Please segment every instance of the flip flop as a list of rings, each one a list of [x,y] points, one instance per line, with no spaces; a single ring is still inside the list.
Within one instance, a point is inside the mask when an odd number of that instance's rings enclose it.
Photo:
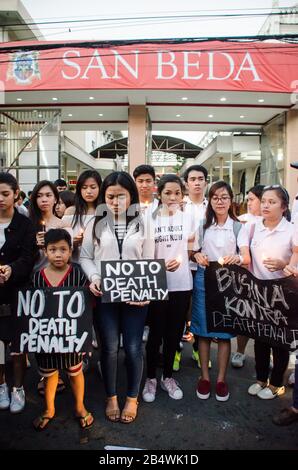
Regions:
[[[36,420],[32,423],[34,428],[37,432],[41,432],[45,430],[50,422],[54,419],[54,416],[51,417],[42,415],[37,418],[35,418],[39,420],[36,425],[35,422]],[[41,425],[45,422],[44,426]]]
[[[75,419],[78,420],[79,424],[81,429],[89,429],[93,426],[94,422],[94,418],[91,413],[92,412],[86,412],[88,413],[84,416],[76,416]],[[92,417],[92,419],[91,423],[88,424],[87,421],[89,417]]]

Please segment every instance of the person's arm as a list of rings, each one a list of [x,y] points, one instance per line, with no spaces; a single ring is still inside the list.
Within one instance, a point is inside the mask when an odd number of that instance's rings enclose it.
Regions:
[[[35,231],[32,222],[26,218],[24,223],[26,223],[25,229],[21,233],[22,239],[20,240],[21,246],[21,251],[20,255],[17,260],[7,264],[11,269],[11,273],[9,277],[13,282],[18,283],[26,282],[28,280],[33,269],[35,259],[37,252],[36,240],[35,235]]]

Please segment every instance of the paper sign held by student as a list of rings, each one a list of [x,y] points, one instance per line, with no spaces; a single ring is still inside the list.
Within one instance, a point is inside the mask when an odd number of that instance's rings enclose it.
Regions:
[[[19,290],[18,297],[17,309],[15,313],[15,332],[12,349],[15,352],[56,353],[88,352],[92,350],[92,336],[91,332],[92,326],[92,305],[90,293],[88,289],[83,287],[50,287],[52,288]]]
[[[168,294],[165,265],[164,260],[116,260],[114,261],[103,261],[101,264],[101,276],[102,274],[101,288],[103,292],[102,303],[126,302],[130,301],[134,302],[155,301],[168,300]]]

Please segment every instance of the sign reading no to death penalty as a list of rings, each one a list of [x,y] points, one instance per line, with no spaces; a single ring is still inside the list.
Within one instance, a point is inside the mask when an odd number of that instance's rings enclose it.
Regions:
[[[298,349],[298,279],[292,276],[285,278],[266,280],[257,279],[247,270],[235,265],[221,267],[218,263],[214,262],[205,270],[207,326],[208,332],[227,332],[251,337],[269,343],[273,346],[278,346],[293,350]]]
[[[101,261],[101,272],[102,278],[101,287],[103,292],[102,301],[104,303],[124,302],[131,301],[135,302],[154,301],[159,301],[168,299],[168,294],[165,265],[164,260],[117,260],[113,261]]]
[[[50,287],[52,288],[19,290],[18,297],[17,309],[15,313],[15,330],[12,347],[13,352],[58,353],[81,352],[88,352],[92,350],[91,342],[92,335],[91,331],[92,323],[92,305],[90,292],[87,288],[81,287]]]

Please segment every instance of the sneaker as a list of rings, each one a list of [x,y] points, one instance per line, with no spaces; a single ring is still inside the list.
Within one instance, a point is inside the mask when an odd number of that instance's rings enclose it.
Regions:
[[[168,394],[172,399],[179,400],[183,398],[183,392],[174,378],[165,378],[164,380],[162,376],[161,381],[161,387],[163,390],[168,392]]]
[[[295,371],[294,371],[289,375],[288,380],[288,385],[290,386],[294,386],[295,382]]]
[[[241,368],[245,365],[244,364],[246,358],[245,354],[239,353],[241,352],[237,352],[233,354],[231,361],[231,365],[235,368]]]
[[[248,394],[254,396],[258,395],[259,392],[266,387],[267,387],[267,383],[253,383],[248,389]]]
[[[156,395],[157,383],[157,379],[154,378],[152,379],[147,378],[145,382],[145,385],[143,390],[142,393],[143,400],[146,402],[153,402],[155,399]]]
[[[217,382],[216,387],[216,400],[223,402],[228,400],[230,395],[229,393],[227,384],[224,382]]]
[[[181,352],[176,351],[173,365],[173,371],[179,371],[180,367],[181,356]]]
[[[201,365],[199,353],[198,351],[193,350],[192,359],[196,361],[199,369],[200,367],[201,369]],[[209,359],[208,365],[208,369],[211,369],[212,367],[211,359],[210,361]],[[194,358],[198,357],[197,358],[197,359]]]
[[[198,382],[196,393],[197,397],[201,399],[207,399],[210,397],[211,385],[210,381],[200,378]]]
[[[273,399],[278,396],[285,394],[285,388],[284,386],[278,387],[274,387],[273,391],[269,386],[268,386],[259,391],[257,395],[259,398],[267,400],[272,399]]]
[[[13,387],[11,395],[10,410],[11,413],[18,413],[22,411],[24,409],[25,405],[25,394],[23,386],[19,388]]]
[[[149,326],[145,326],[143,331],[143,335],[142,340],[143,342],[147,342],[149,334]]]
[[[0,410],[4,410],[9,408],[10,404],[9,392],[8,387],[6,383],[4,383],[0,385]]]

